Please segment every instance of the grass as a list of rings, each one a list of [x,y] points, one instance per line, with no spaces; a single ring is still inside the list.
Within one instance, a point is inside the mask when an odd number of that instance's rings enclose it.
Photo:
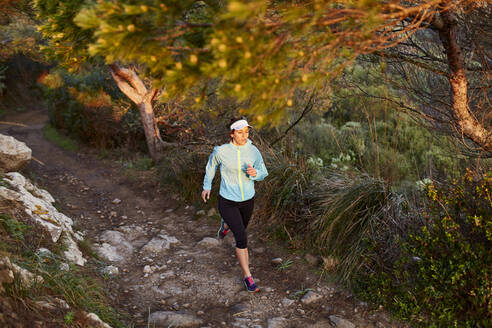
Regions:
[[[298,301],[304,297],[309,291],[313,291],[313,289],[309,288],[304,288],[304,286],[302,286],[300,290],[298,290],[290,295],[289,296],[290,299],[293,299]]]
[[[284,261],[278,265],[277,269],[281,271],[284,271],[291,267],[291,266],[293,263],[293,261],[289,259],[285,261]]]
[[[22,208],[15,204],[2,203],[0,209],[0,254],[8,256],[10,261],[43,278],[43,282],[37,283],[29,287],[24,285],[17,276],[12,284],[4,284],[8,302],[14,304],[20,321],[52,320],[60,325],[81,326],[84,318],[79,314],[83,311],[96,313],[101,319],[114,327],[124,327],[122,320],[123,314],[119,313],[110,306],[94,267],[87,265],[83,268],[72,264],[69,271],[60,271],[60,265],[66,260],[58,249],[64,247],[58,243],[53,243],[51,239],[29,224]],[[44,313],[38,309],[33,301],[42,299],[47,296],[57,297],[65,300],[70,306],[70,311],[59,311],[55,313]],[[37,251],[41,246],[50,249],[53,255],[47,256],[38,256]],[[86,253],[90,253],[90,246],[88,242],[81,242]]]
[[[57,130],[52,126],[48,124],[43,129],[43,133],[46,139],[52,142],[61,148],[70,151],[77,151],[79,147],[76,142],[69,138],[63,135]]]

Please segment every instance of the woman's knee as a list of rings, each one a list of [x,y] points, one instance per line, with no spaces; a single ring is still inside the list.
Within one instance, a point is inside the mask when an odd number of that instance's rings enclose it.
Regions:
[[[242,249],[246,249],[247,247],[247,238],[245,234],[244,236],[236,237],[236,248]]]

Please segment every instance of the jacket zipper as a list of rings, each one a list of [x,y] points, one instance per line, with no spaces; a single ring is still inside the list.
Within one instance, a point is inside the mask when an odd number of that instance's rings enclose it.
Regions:
[[[238,176],[240,188],[241,191],[242,201],[244,201],[244,195],[242,182],[241,175],[241,167],[240,154],[240,150],[238,147],[237,151],[238,157]]]

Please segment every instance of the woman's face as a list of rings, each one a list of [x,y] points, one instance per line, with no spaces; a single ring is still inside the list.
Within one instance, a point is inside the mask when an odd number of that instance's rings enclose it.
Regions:
[[[247,126],[242,129],[239,130],[235,130],[231,131],[231,135],[234,144],[240,146],[245,145],[249,136],[249,127]]]

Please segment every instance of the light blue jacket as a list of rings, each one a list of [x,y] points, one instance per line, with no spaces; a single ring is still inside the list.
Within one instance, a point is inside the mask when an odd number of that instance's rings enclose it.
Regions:
[[[261,155],[258,149],[248,139],[246,144],[242,146],[237,146],[232,143],[225,144],[215,147],[209,158],[206,169],[203,185],[203,190],[211,190],[212,181],[215,175],[217,166],[220,166],[221,180],[219,194],[226,199],[238,202],[249,200],[255,195],[254,185],[254,181],[262,181],[268,174],[268,173]],[[246,172],[249,163],[258,172],[255,177],[249,176]]]

